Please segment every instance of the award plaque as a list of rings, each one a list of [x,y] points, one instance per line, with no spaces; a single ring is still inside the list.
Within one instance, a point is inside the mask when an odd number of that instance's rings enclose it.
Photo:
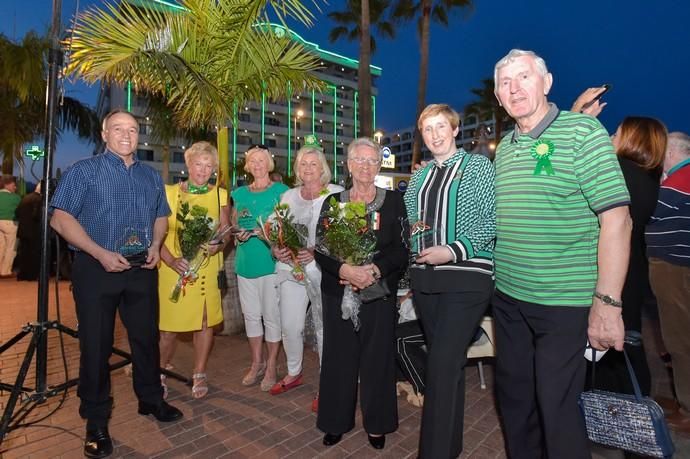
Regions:
[[[129,227],[125,229],[117,251],[126,258],[132,267],[137,267],[145,264],[148,254],[148,248],[151,242],[147,230],[146,230]]]
[[[427,222],[423,215],[415,221],[410,221],[410,258],[412,262],[418,257],[421,252],[427,248],[439,245],[445,244],[443,227],[433,222]]]

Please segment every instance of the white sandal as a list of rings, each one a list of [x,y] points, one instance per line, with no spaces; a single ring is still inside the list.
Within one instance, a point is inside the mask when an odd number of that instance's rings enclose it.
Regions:
[[[207,377],[206,373],[196,373],[192,375],[193,380],[192,395],[193,399],[200,399],[206,396],[209,390],[207,382]]]

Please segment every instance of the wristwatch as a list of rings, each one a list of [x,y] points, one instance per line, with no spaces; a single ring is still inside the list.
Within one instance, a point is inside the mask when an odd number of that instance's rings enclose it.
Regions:
[[[612,306],[618,307],[622,307],[622,301],[618,301],[613,299],[611,296],[603,294],[599,292],[595,291],[593,295],[595,297],[602,301],[605,304]]]

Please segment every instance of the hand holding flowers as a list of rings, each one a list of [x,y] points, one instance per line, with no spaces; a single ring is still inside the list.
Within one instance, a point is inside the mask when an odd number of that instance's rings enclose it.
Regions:
[[[308,236],[308,231],[305,225],[294,222],[294,219],[290,212],[289,204],[278,204],[275,208],[274,213],[270,219],[264,222],[259,217],[259,237],[268,243],[272,247],[272,252],[277,259],[292,266],[292,273],[294,278],[299,281],[305,281],[304,265],[303,261],[309,259],[309,253],[305,254],[306,249],[305,247]]]
[[[176,231],[177,239],[182,257],[174,259],[170,267],[180,275],[174,287],[169,298],[171,302],[178,302],[180,294],[184,294],[184,289],[187,284],[192,283],[197,279],[199,270],[212,254],[208,247],[213,247],[213,253],[217,253],[222,245],[222,240],[232,227],[227,226],[219,229],[219,223],[208,216],[208,208],[196,205],[190,207],[188,202],[180,203],[180,209],[175,218],[180,224]]]

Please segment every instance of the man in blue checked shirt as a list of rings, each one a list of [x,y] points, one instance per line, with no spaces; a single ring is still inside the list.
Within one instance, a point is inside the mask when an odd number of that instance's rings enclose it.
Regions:
[[[87,420],[84,453],[86,457],[101,458],[109,456],[114,450],[108,430],[108,422],[112,408],[110,393],[109,359],[113,343],[116,309],[127,331],[132,355],[134,389],[139,401],[138,413],[144,415],[151,414],[162,423],[181,419],[182,413],[164,401],[159,369],[157,267],[160,258],[159,249],[167,230],[167,216],[171,213],[165,197],[163,181],[156,170],[136,160],[134,153],[137,149],[139,126],[135,118],[127,112],[115,110],[103,119],[102,137],[107,146],[104,153],[75,163],[62,176],[51,203],[52,214],[51,225],[70,245],[75,252],[72,278],[79,328],[80,352],[80,378],[78,394],[81,400],[80,415]]]

